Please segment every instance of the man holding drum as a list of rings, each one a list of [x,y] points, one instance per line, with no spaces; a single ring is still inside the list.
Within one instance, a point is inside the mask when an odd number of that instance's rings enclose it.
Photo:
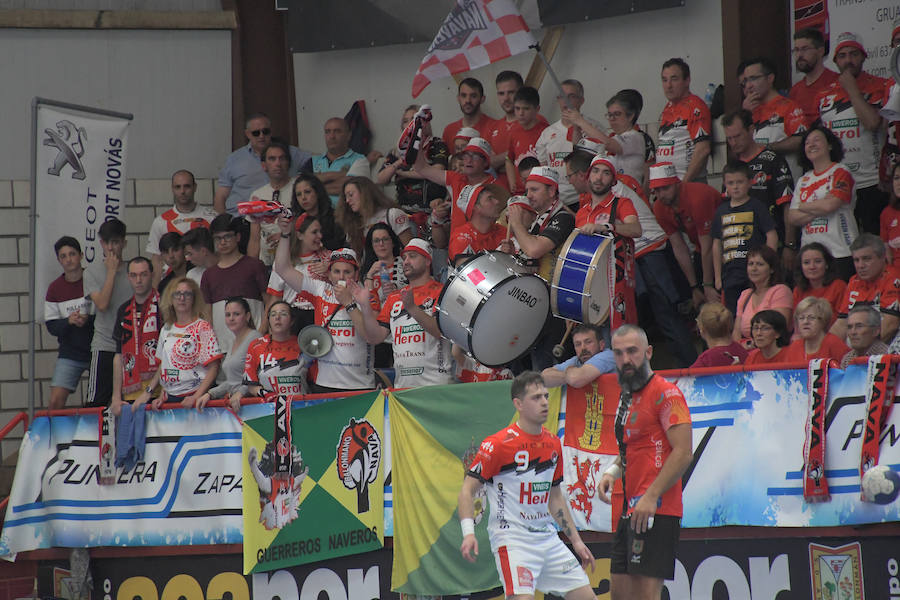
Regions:
[[[456,208],[465,215],[466,223],[453,233],[449,242],[448,255],[450,262],[455,265],[457,260],[487,250],[497,250],[503,241],[508,238],[508,231],[497,222],[509,193],[497,184],[482,183],[464,187],[456,200]]]
[[[434,316],[442,285],[431,277],[432,253],[427,241],[414,237],[404,248],[402,254],[403,272],[410,285],[391,294],[384,302],[380,314],[376,315],[369,305],[369,291],[364,287],[352,283],[348,285],[363,317],[364,329],[363,333],[367,341],[373,345],[383,342],[391,334],[395,371],[394,387],[399,388],[428,385],[450,384],[453,380],[450,341],[443,338]]]
[[[616,195],[613,191],[616,180],[616,168],[610,157],[599,153],[592,161],[588,174],[591,201],[580,208],[575,218],[575,223],[582,233],[587,235],[598,234],[612,235],[615,240],[615,283],[608,325],[614,330],[624,323],[637,323],[637,318],[634,291],[635,287],[634,268],[635,270],[634,239],[640,237],[643,231],[635,207],[629,198]]]
[[[511,205],[507,211],[508,227],[520,249],[519,255],[525,265],[535,268],[537,274],[549,283],[552,279],[553,271],[560,249],[574,228],[573,214],[566,210],[559,198],[559,184],[557,171],[551,167],[540,166],[534,168],[526,179],[525,186],[527,197],[537,215],[518,205]],[[531,354],[532,369],[541,370],[554,364],[552,349],[564,337],[566,329],[564,321],[551,315]],[[500,249],[507,253],[514,253],[511,242],[505,241]]]

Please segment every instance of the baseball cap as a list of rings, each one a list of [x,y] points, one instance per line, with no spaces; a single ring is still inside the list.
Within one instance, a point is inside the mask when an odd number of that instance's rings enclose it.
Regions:
[[[470,127],[462,127],[455,135],[454,139],[463,139],[467,141],[473,138],[481,136],[477,129]]]
[[[676,169],[673,163],[669,162],[661,162],[651,166],[649,170],[649,187],[653,189],[666,186],[680,182]]]
[[[403,249],[402,253],[411,252],[415,252],[420,254],[431,260],[432,258],[432,254],[430,246],[426,240],[419,238],[412,238]]]
[[[358,268],[358,263],[356,254],[354,250],[350,248],[341,248],[331,252],[329,263],[330,266],[337,262],[344,262]]]
[[[517,195],[515,196],[511,196],[507,201],[507,207],[516,206],[520,207],[532,213],[536,214],[536,211],[531,204],[527,196],[521,195]]]
[[[574,145],[574,150],[579,150],[587,152],[593,155],[600,154],[604,149],[603,144],[598,140],[591,138],[584,137]]]
[[[464,214],[467,221],[471,219],[476,201],[480,193],[485,190],[484,184],[477,184],[473,185],[466,185],[461,191],[456,200],[456,205]]]
[[[594,157],[591,162],[589,170],[598,165],[604,165],[608,166],[615,176],[617,169],[613,158],[606,154],[601,153]]]
[[[533,168],[525,181],[536,181],[558,189],[559,177],[557,171],[551,167],[541,166]]]
[[[489,162],[493,152],[489,143],[484,139],[480,137],[473,137],[468,141],[467,145],[463,148],[462,152],[474,152],[481,155],[485,160]]]
[[[867,53],[862,42],[862,38],[858,35],[851,32],[843,32],[837,36],[837,43],[834,52],[835,57],[839,51],[846,47],[854,47],[861,51],[864,57],[868,57]]]

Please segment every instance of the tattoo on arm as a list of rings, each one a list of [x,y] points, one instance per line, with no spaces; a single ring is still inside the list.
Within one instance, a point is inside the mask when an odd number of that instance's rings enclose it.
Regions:
[[[563,509],[559,509],[556,514],[555,519],[563,531],[567,536],[571,536],[571,528],[565,516],[565,513]]]

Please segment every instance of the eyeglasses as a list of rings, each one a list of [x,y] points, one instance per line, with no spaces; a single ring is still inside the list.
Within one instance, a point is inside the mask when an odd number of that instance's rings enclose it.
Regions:
[[[173,294],[173,298],[180,299],[186,299],[194,297],[194,291],[174,291]]]
[[[767,77],[767,75],[753,75],[745,78],[744,80],[740,81],[740,85],[742,88],[749,84],[749,83],[754,82]]]
[[[263,135],[263,136],[271,134],[271,129],[269,128],[261,128],[263,129],[259,129],[250,131],[251,136],[256,137]]]
[[[770,325],[762,323],[758,323],[751,326],[751,332],[760,332],[760,333],[774,330],[774,328]]]
[[[796,55],[797,54],[804,53],[816,50],[816,48],[811,46],[803,46],[805,47],[796,48],[796,47],[792,49],[792,54]]]
[[[391,238],[387,237],[388,238],[373,238],[372,241],[373,244],[386,244],[392,242]]]
[[[212,236],[215,243],[222,243],[230,241],[236,236],[232,231],[231,233],[226,233]]]
[[[570,182],[572,178],[577,176],[584,172],[582,171],[574,171],[573,172],[567,173],[566,177]]]
[[[617,111],[615,112],[610,112],[606,113],[606,118],[609,119],[616,118],[620,118],[626,114],[622,111]]]

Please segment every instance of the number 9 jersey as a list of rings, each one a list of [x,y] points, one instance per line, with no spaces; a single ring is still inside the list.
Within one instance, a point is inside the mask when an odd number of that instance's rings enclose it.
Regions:
[[[488,529],[493,550],[512,540],[536,540],[535,536],[557,537],[557,533],[548,505],[551,486],[559,485],[563,478],[560,440],[544,427],[539,435],[527,434],[516,423],[484,439],[467,473],[486,484],[485,488],[490,507]]]

